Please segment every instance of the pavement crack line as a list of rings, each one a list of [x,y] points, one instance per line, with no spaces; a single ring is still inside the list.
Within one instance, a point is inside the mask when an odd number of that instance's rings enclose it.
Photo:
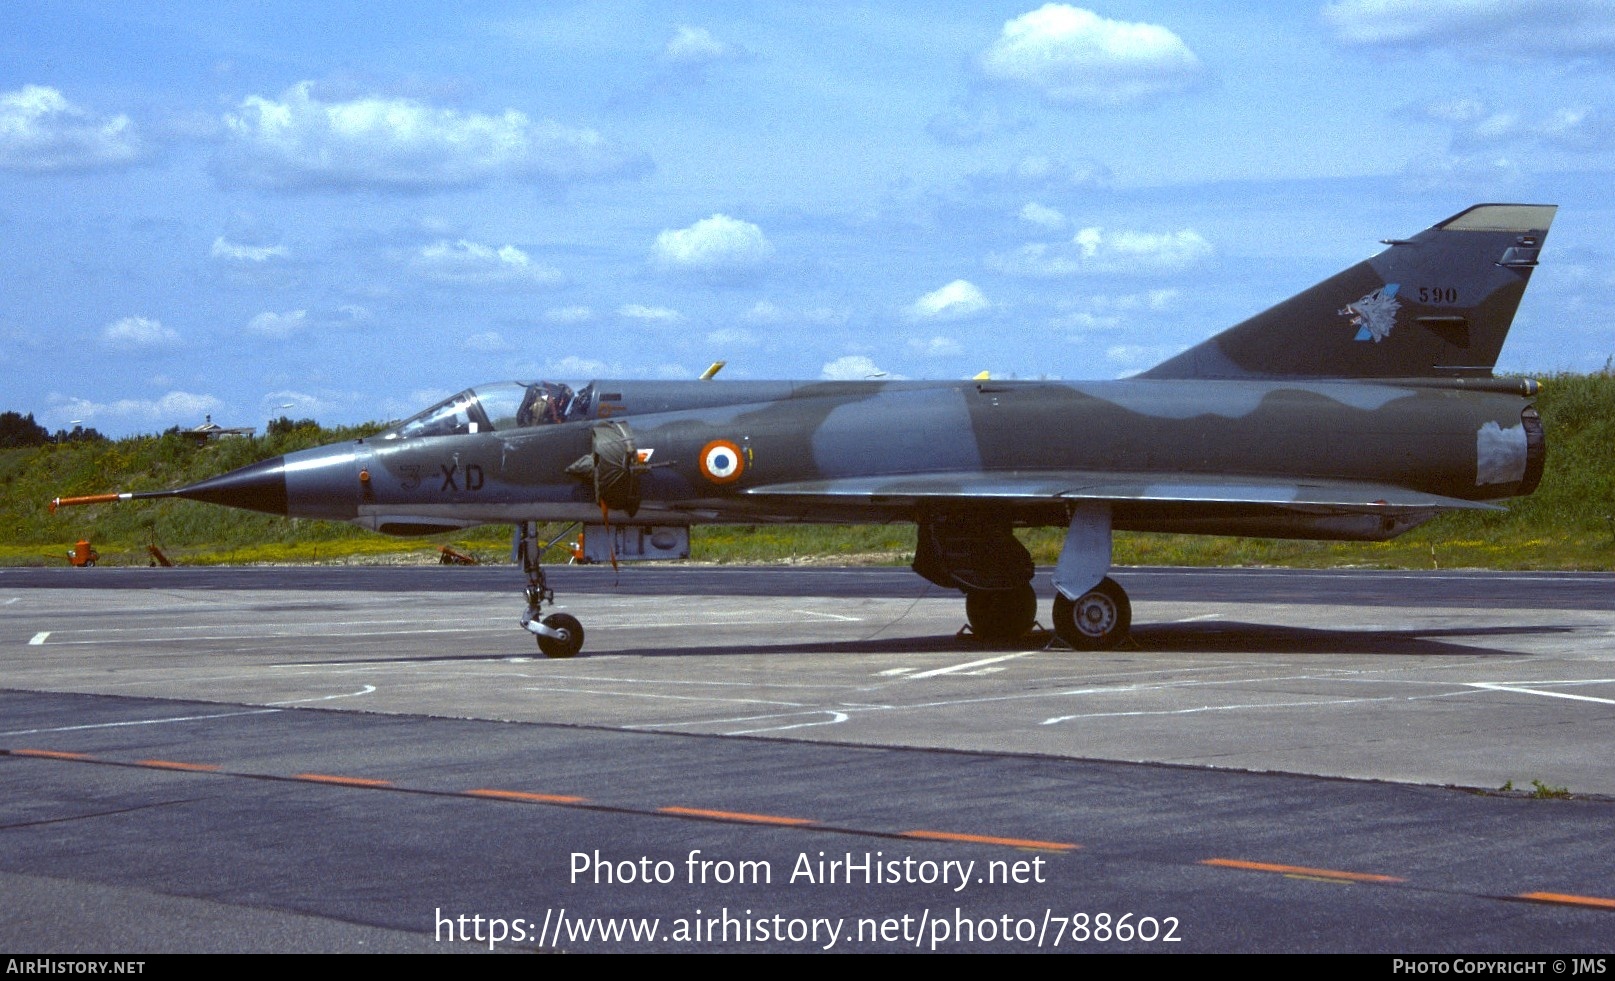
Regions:
[[[163,807],[193,803],[204,798],[188,798],[185,799],[155,802],[111,810],[0,825],[0,831],[14,830],[75,822],[138,812]]]

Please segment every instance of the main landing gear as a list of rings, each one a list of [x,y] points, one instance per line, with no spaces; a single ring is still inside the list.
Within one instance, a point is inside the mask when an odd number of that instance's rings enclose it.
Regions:
[[[1035,569],[1030,554],[1016,538],[1008,521],[997,515],[976,511],[944,512],[926,514],[919,519],[914,570],[929,581],[944,588],[955,588],[964,592],[970,634],[989,643],[1014,641],[1028,633],[1036,622],[1037,598],[1031,583]]]
[[[998,590],[974,589],[965,591],[967,621],[973,635],[986,642],[1006,642],[1020,638],[1030,631],[1036,620],[1037,596],[1029,582],[1016,587]]]
[[[1053,606],[1053,621],[1056,634],[1071,647],[1080,650],[1110,649],[1129,633],[1131,618],[1130,602],[1124,590],[1112,579],[1106,576],[1093,588],[1073,600],[1057,590]]]
[[[1101,502],[1081,502],[1073,505],[1070,523],[1053,578],[1056,591],[1053,607],[1054,628],[1057,635],[1074,649],[1096,650],[1113,648],[1127,636],[1131,622],[1130,602],[1124,590],[1108,574],[1112,552],[1111,513],[1108,505]]]
[[[520,621],[523,628],[534,634],[541,652],[549,658],[570,658],[578,653],[583,644],[584,632],[580,622],[570,614],[556,612],[546,617],[540,614],[544,603],[554,603],[554,592],[548,586],[540,560],[544,551],[555,542],[545,543],[538,541],[535,523],[523,522],[518,525],[516,545],[528,580],[524,591],[527,607]]]
[[[1008,643],[1026,636],[1036,623],[1038,600],[1032,584],[1034,564],[1025,547],[1015,538],[1011,524],[1003,516],[979,511],[941,512],[920,516],[913,569],[932,583],[964,592],[970,635],[988,643]],[[1111,513],[1106,503],[1085,501],[1072,503],[1070,524],[1054,576],[1053,627],[1060,639],[1076,650],[1112,649],[1128,635],[1131,621],[1130,601],[1121,587],[1107,575],[1111,558]]]

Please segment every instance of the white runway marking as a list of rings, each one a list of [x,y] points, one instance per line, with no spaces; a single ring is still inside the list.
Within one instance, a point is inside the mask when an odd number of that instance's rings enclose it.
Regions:
[[[854,622],[862,622],[862,618],[829,613],[820,611],[795,609],[790,612],[811,616],[815,616],[824,617],[835,621]]]
[[[1495,691],[1501,691],[1604,704],[1615,705],[1615,699],[1580,695],[1562,692],[1544,691],[1522,686],[1500,683],[1478,682],[1476,683],[1467,683],[1469,687]],[[1539,682],[1535,684],[1590,684],[1611,683],[1614,679],[1589,679],[1576,681]]]
[[[832,716],[829,720],[771,727],[728,731],[725,735],[753,734],[758,732],[777,731],[814,726],[835,724],[847,721],[850,716],[844,712],[827,709],[805,709],[801,711],[719,719],[709,719],[633,724],[623,727],[629,729],[662,729],[695,726],[717,726],[737,723],[799,717],[806,714],[828,714]],[[868,706],[872,708],[882,708],[886,706]]]
[[[523,690],[571,694],[603,695],[651,699],[685,701],[775,705],[794,708],[805,708],[803,704],[769,699],[729,698],[713,696],[698,696],[674,695],[644,692],[631,692],[554,687],[528,686]]]
[[[662,686],[683,686],[747,688],[756,687],[756,683],[749,681],[725,681],[713,679],[687,679],[619,677],[604,675],[545,674],[541,677],[548,681],[600,682],[611,684],[640,684]],[[767,687],[774,689],[824,689],[841,690],[844,685],[827,682],[819,683],[770,682]],[[536,661],[537,665],[553,663],[548,661]],[[521,675],[528,678],[533,675]]]
[[[51,631],[42,631],[35,634],[28,643],[32,646],[37,646],[42,645],[47,637],[50,636]]]
[[[1405,700],[1395,695],[1369,698],[1331,698],[1301,701],[1236,704],[1216,706],[1204,706],[1180,709],[1124,711],[1116,712],[1090,713],[1052,717],[1043,721],[1040,725],[1051,725],[1074,719],[1184,715],[1209,712],[1283,708],[1352,704]]]
[[[345,627],[396,626],[399,622],[397,617],[385,619],[373,619],[320,622],[317,628],[322,633]],[[149,626],[124,627],[79,628],[69,631],[76,635],[111,635],[134,634],[142,637],[151,633],[154,628]],[[408,621],[411,626],[422,626],[434,624],[467,624],[476,625],[486,623],[486,618],[461,616],[456,617],[412,618]],[[301,629],[305,624],[267,621],[257,621],[240,629],[253,631],[266,630]],[[189,631],[215,630],[220,628],[220,624],[207,624],[191,625],[172,623],[161,626],[165,632],[181,635]]]
[[[19,601],[21,597],[11,597],[5,601],[4,605],[10,605],[15,603]]]
[[[1017,659],[1041,652],[1037,650],[1028,650],[964,663],[957,665],[904,675],[904,680],[922,679],[951,674],[974,671],[983,667],[1008,660]]]
[[[798,723],[791,725],[731,731],[726,735],[736,735],[755,734],[767,732],[781,732],[796,729],[837,724],[847,721],[849,717],[846,713],[826,710],[833,717],[824,721]]]
[[[1533,574],[1508,575],[1498,574],[1433,574],[1427,573],[1411,574],[1377,570],[1346,569],[1282,570],[1245,570],[1228,569],[1219,571],[1218,578],[1271,578],[1278,576],[1293,578],[1356,578],[1376,580],[1449,581],[1464,582],[1556,582],[1575,581],[1575,573],[1555,575]],[[1145,574],[1168,575],[1185,572],[1191,575],[1201,570],[1181,570],[1138,568],[1137,572]]]
[[[9,736],[135,726],[152,725],[262,714],[274,714],[282,710],[274,708],[202,715],[84,725],[0,732],[0,736]]]
[[[289,705],[310,702],[333,700],[370,694],[377,690],[376,686],[366,684],[360,691],[315,697],[265,703],[269,705]]]
[[[372,637],[509,632],[510,626],[501,621],[491,623],[485,618],[455,618],[430,621],[413,621],[384,630],[337,630],[332,628],[365,624],[399,624],[398,620],[321,624],[315,626],[268,624],[239,627],[238,632],[189,635],[183,633],[190,630],[219,630],[219,625],[183,626],[165,626],[163,634],[154,633],[151,628],[101,628],[69,631],[73,634],[132,634],[136,636],[83,639],[58,639],[54,644],[79,646],[114,644],[162,644],[186,642],[248,641],[317,636],[335,640]],[[617,630],[663,630],[696,627],[731,627],[780,626],[783,621],[776,618],[764,620],[731,620],[719,611],[709,619],[651,623],[628,622],[601,624],[601,628]],[[466,622],[465,627],[420,628],[417,624],[425,622],[451,623]],[[814,614],[840,621],[857,619],[831,614]],[[39,637],[48,636],[51,632],[43,632]]]

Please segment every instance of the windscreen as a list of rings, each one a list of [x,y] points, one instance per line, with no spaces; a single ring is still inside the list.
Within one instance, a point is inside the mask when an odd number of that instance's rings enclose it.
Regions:
[[[501,382],[465,390],[415,415],[385,434],[382,438],[393,439],[495,432],[568,422],[586,417],[593,400],[593,385],[588,385],[578,392],[566,384],[551,382]]]

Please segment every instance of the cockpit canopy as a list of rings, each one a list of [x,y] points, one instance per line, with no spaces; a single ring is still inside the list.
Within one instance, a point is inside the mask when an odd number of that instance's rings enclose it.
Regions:
[[[382,439],[390,439],[497,432],[568,422],[586,418],[594,399],[594,386],[590,384],[577,391],[564,383],[542,382],[500,382],[468,389],[410,418],[382,435]]]

